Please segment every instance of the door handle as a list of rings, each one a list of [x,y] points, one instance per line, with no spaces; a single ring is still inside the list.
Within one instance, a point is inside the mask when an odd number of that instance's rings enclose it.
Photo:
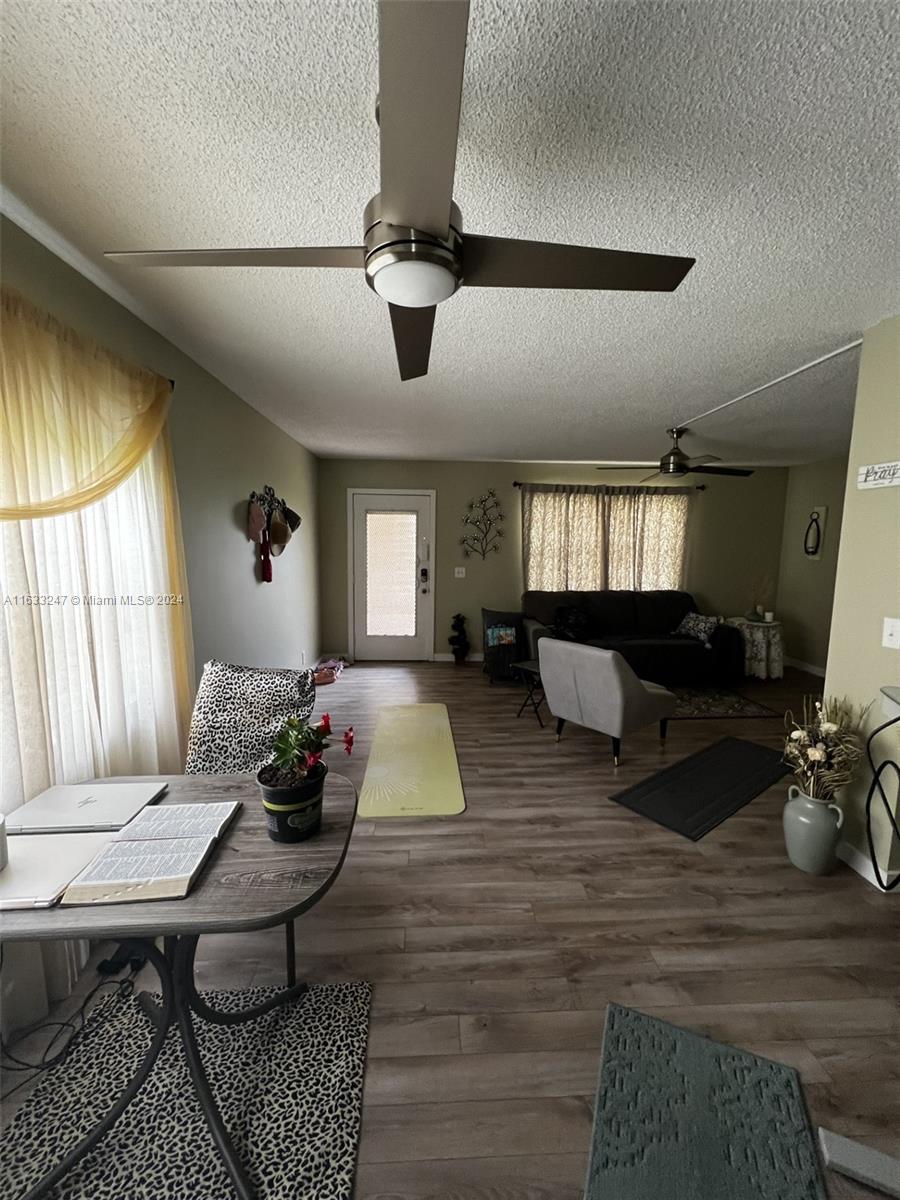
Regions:
[[[421,592],[423,595],[428,593],[429,571],[427,567],[421,567],[419,571],[419,576],[421,584]]]

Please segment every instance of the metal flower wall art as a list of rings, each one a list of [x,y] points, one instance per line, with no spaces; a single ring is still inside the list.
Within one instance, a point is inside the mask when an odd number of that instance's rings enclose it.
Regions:
[[[501,546],[501,542],[506,532],[503,524],[505,519],[496,495],[495,489],[490,489],[478,498],[469,501],[467,511],[462,520],[467,532],[459,540],[465,558],[477,554],[484,560],[490,553],[499,553]]]

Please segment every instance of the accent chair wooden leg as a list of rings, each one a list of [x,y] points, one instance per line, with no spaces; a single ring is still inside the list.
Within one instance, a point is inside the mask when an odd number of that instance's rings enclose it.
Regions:
[[[611,738],[612,744],[614,764],[616,767],[619,765],[621,752],[621,742],[620,738],[614,736]]]
[[[561,718],[557,718],[556,735],[556,741],[559,742],[565,723],[565,719]]]
[[[660,742],[665,743],[667,735],[668,718],[660,719],[659,726]]]

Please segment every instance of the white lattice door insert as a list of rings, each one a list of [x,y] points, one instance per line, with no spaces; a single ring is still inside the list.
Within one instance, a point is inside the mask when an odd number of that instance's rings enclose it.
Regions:
[[[431,494],[350,491],[351,539],[351,651],[356,659],[420,660],[433,658],[433,573],[432,550],[433,499]]]

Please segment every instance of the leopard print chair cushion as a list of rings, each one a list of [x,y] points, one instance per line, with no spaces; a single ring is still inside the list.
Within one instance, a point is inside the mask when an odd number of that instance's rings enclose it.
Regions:
[[[256,771],[269,761],[274,740],[288,715],[309,718],[314,707],[315,687],[312,670],[254,668],[213,660],[205,664],[196,699],[191,722],[185,773],[222,774]]]

